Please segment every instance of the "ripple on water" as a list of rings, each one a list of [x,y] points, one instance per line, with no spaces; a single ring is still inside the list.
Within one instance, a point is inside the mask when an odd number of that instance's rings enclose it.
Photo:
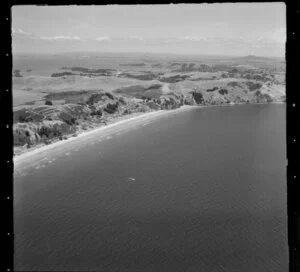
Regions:
[[[136,181],[136,179],[132,177],[128,177],[128,180],[131,181]]]

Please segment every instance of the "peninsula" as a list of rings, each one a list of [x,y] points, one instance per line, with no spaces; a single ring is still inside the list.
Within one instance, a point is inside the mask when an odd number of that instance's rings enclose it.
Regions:
[[[149,112],[174,110],[186,105],[202,106],[281,102],[285,102],[285,63],[282,59],[251,56],[230,58],[209,59],[176,57],[145,56],[137,55],[122,61],[113,67],[106,68],[99,57],[100,67],[74,66],[66,65],[50,71],[46,74],[40,74],[38,70],[31,67],[21,69],[16,60],[13,73],[14,117],[13,131],[14,139],[14,155],[18,155],[36,148],[76,136],[84,132]],[[80,54],[76,58],[80,64]],[[52,55],[53,59],[60,57]]]

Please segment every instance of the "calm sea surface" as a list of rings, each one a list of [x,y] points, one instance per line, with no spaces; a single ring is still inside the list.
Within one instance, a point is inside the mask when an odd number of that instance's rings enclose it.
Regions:
[[[122,66],[122,64],[126,64],[139,63],[143,62],[140,55],[132,56],[115,55],[108,56],[107,54],[103,55],[89,53],[88,55],[83,54],[77,55],[54,55],[50,56],[44,55],[33,56],[35,55],[25,56],[13,56],[13,69],[20,69],[22,74],[26,76],[33,75],[45,76],[49,76],[53,73],[62,72],[67,71],[60,68],[64,67],[76,67],[95,68],[127,70],[129,69],[132,70],[141,70],[141,67],[127,66]],[[148,60],[153,63],[156,58]],[[33,71],[26,72],[28,69]],[[161,58],[158,59],[161,61]]]
[[[104,271],[134,271],[227,272],[288,272],[287,224],[286,209],[286,187],[285,104],[269,105],[251,105],[224,107],[199,108],[162,117],[149,123],[141,124],[118,131],[100,139],[94,136],[76,149],[72,147],[57,152],[31,166],[15,177],[15,204],[14,208],[15,236],[15,270]]]

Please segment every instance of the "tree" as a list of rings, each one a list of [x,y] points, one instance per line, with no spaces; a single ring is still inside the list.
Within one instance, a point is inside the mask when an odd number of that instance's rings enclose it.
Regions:
[[[204,99],[203,100],[203,95],[201,93],[193,92],[192,93],[193,97],[197,104],[203,103]]]
[[[45,105],[53,105],[52,101],[48,100],[46,100],[45,103]]]
[[[112,104],[108,103],[110,104],[107,104],[106,108],[103,110],[110,114],[114,113],[114,111],[115,113],[118,107],[118,103]]]
[[[226,89],[221,89],[220,88],[219,93],[223,95],[228,94],[228,90]]]
[[[111,93],[107,92],[105,92],[105,95],[111,99],[112,99],[113,101],[114,97]]]

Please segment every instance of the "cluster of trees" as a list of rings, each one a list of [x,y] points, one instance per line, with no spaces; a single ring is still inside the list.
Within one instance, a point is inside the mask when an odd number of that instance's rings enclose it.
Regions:
[[[132,64],[128,63],[130,64],[118,64],[121,66],[134,66],[139,67],[147,65],[144,63],[130,63]]]
[[[180,68],[173,71],[180,72],[191,72],[195,71],[202,72],[213,72],[224,71],[228,71],[233,68],[232,67],[228,65],[220,64],[209,66],[211,65],[203,64],[197,65],[194,63],[178,63],[174,62],[176,63],[171,63],[171,66],[180,66]]]
[[[224,73],[222,73],[221,76],[223,78],[228,78],[229,77],[228,74]]]
[[[91,116],[95,116],[100,117],[103,115],[103,111],[100,109],[93,109],[91,112]]]
[[[121,77],[131,78],[141,80],[145,80],[147,81],[156,79],[158,75],[154,73],[150,73],[152,72],[145,74],[134,75],[136,74],[124,73],[120,74]]]
[[[87,95],[88,94],[92,92],[96,92],[98,90],[83,90],[79,91],[68,91],[52,93],[46,95],[45,98],[48,99],[56,100],[63,99],[69,96]]]
[[[19,145],[23,145],[27,143],[27,144],[33,142],[30,139],[30,133],[28,129],[26,128],[15,128],[13,131],[13,133],[14,145],[19,146]]]
[[[269,77],[269,75],[265,73],[260,74],[246,73],[248,74],[244,74],[240,77],[245,78],[249,80],[255,80],[264,82],[269,81],[274,79],[274,75],[270,75]]]
[[[64,121],[67,124],[71,126],[75,124],[77,119],[73,116],[72,115],[65,112],[61,112],[59,115],[60,120]]]
[[[45,105],[53,105],[52,101],[50,100],[46,100],[45,103]]]
[[[219,88],[217,87],[213,87],[212,89],[208,89],[205,91],[209,92],[213,92],[217,90]]]
[[[109,103],[107,105],[104,109],[104,111],[110,114],[112,114],[116,112],[118,108],[119,104],[118,102],[117,102],[113,104]]]
[[[160,78],[159,81],[169,83],[174,83],[178,82],[183,81],[188,78],[190,77],[187,75],[174,75],[176,76],[166,77]]]
[[[150,97],[142,96],[141,95],[141,99],[142,99],[146,102],[147,102],[152,99]]]
[[[90,73],[109,73],[116,70],[111,69],[93,69],[81,67],[63,67],[60,69],[70,70],[75,72]]]
[[[195,63],[172,63],[172,65],[181,65],[180,71],[185,72],[193,71],[195,67]]]
[[[124,97],[120,96],[122,97],[118,97],[120,98],[118,99],[121,104],[125,105],[126,103],[126,99],[125,101]]]
[[[197,104],[202,104],[204,102],[203,95],[199,92],[192,92],[192,95]]]
[[[227,89],[223,89],[223,88],[218,91],[218,92],[223,95],[228,94],[228,90]]]
[[[60,139],[66,138],[67,137],[62,135],[67,134],[75,132],[75,128],[68,125],[64,123],[57,123],[52,126],[44,125],[35,128],[31,126],[18,126],[13,130],[14,144],[17,145],[22,145],[27,144],[28,148],[35,143],[43,141],[47,144],[50,143],[50,139],[57,137]]]
[[[227,86],[232,87],[240,87],[241,88],[242,87],[238,82],[232,81],[228,83]]]
[[[51,138],[58,137],[63,135],[61,129],[60,130],[58,126],[55,126],[51,128],[46,126],[43,126],[37,130],[37,132],[41,138]]]
[[[147,101],[147,105],[150,109],[159,110],[160,108],[160,102],[161,104],[160,100],[156,101],[155,99],[153,100],[151,99]]]
[[[61,124],[55,124],[52,126],[50,126],[44,125],[37,129],[36,133],[38,134],[41,140],[46,140],[46,144],[47,142],[48,144],[47,140],[54,138],[59,138],[60,140],[65,139],[67,139],[67,137],[62,135],[67,134],[74,133],[76,129],[68,124],[63,123]]]
[[[52,100],[50,101],[57,100],[65,100],[66,103],[77,104],[85,104],[85,100],[92,94],[100,91],[102,90],[81,90],[79,91],[67,91],[51,93],[47,94],[45,97],[46,100]]]
[[[170,96],[170,97],[167,98],[162,100],[160,104],[161,109],[175,109],[179,107],[179,103],[177,103],[177,102],[174,98]]]
[[[262,103],[267,102],[272,102],[273,100],[270,95],[266,94],[262,94],[260,91],[256,91],[255,93],[255,97],[256,96],[258,101],[256,101]]]
[[[248,87],[250,92],[253,91],[254,91],[261,88],[262,86],[262,84],[260,83],[256,83],[251,81],[247,81],[249,82],[246,82],[246,84]]]
[[[194,92],[190,94],[186,96],[185,96],[181,94],[179,95],[174,93],[170,93],[167,95],[162,96],[158,98],[154,98],[144,97],[144,103],[149,109],[153,109],[157,110],[162,109],[174,109],[178,108],[183,105],[188,105],[201,104],[204,102],[203,95],[199,92]]]
[[[67,76],[76,75],[76,74],[69,72],[62,72],[60,73],[54,73],[50,76],[53,77],[60,77]]]
[[[89,97],[86,102],[86,104],[91,105],[92,105],[99,102],[100,101],[104,100],[104,98],[105,96],[112,100],[114,100],[114,95],[108,92],[104,92],[106,93],[100,93],[94,94]]]

